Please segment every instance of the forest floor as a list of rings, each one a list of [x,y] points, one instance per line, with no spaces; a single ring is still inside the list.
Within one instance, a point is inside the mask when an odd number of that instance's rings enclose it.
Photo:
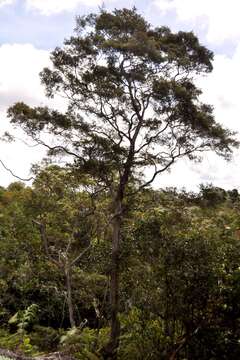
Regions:
[[[2,359],[5,360],[9,359],[10,360],[32,360],[30,359],[39,360],[74,360],[74,358],[62,352],[56,352],[44,355],[42,355],[34,357],[28,357],[18,353],[13,352],[9,350],[4,349],[0,349],[0,360]]]

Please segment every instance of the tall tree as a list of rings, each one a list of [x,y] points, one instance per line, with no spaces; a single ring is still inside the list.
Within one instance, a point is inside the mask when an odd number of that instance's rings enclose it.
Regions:
[[[44,107],[32,108],[20,102],[9,109],[8,113],[12,123],[20,126],[36,141],[49,149],[49,155],[66,155],[71,157],[70,165],[74,171],[86,173],[98,180],[99,184],[111,193],[112,255],[110,294],[111,308],[111,338],[105,349],[105,357],[113,358],[119,343],[120,326],[118,318],[119,306],[119,256],[121,248],[121,226],[124,215],[124,200],[134,193],[129,186],[131,181],[135,182],[135,192],[150,185],[158,175],[168,170],[178,158],[187,157],[191,160],[198,158],[203,151],[212,150],[225,158],[229,158],[233,147],[237,145],[232,133],[217,123],[214,119],[211,106],[201,103],[199,96],[202,92],[194,84],[194,76],[212,71],[213,53],[200,44],[196,36],[191,32],[172,33],[167,27],[153,27],[134,9],[115,10],[110,12],[104,10],[99,13],[77,18],[76,34],[64,42],[64,46],[53,51],[51,57],[53,67],[44,69],[41,74],[41,79],[46,88],[47,96],[52,97],[59,93],[67,99],[69,109],[64,113]],[[48,145],[39,135],[47,132],[54,136],[55,144]],[[150,178],[144,177],[146,168],[150,168]]]

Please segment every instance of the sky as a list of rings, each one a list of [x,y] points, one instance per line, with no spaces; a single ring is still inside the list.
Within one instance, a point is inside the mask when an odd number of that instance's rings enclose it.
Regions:
[[[214,68],[213,72],[207,76],[200,79],[198,84],[203,91],[202,100],[213,105],[216,120],[225,126],[237,132],[238,138],[240,133],[240,102],[239,98],[240,70],[240,27],[239,22],[240,4],[239,0],[138,0],[134,1],[116,0],[82,0],[0,0],[0,21],[1,25],[0,36],[0,137],[9,127],[6,111],[8,107],[18,101],[23,101],[32,106],[47,105],[60,108],[65,106],[58,99],[51,101],[45,98],[44,91],[39,80],[39,73],[42,68],[50,64],[49,55],[54,48],[62,45],[64,38],[68,38],[73,32],[76,16],[98,11],[99,7],[103,6],[108,10],[118,8],[135,6],[153,26],[167,25],[174,31],[182,30],[193,31],[199,38],[201,43],[213,51],[215,55],[213,64]],[[205,154],[202,162],[198,164],[184,160],[179,161],[168,174],[161,175],[154,184],[155,187],[170,187],[174,186],[196,191],[201,183],[206,184],[211,184],[227,189],[240,188],[240,182],[238,177],[240,165],[240,150],[236,150],[231,162],[227,162],[210,153]],[[44,155],[43,148],[29,148],[22,140],[22,134],[18,132],[19,141],[10,144],[0,141],[0,160],[18,176],[26,178],[30,173],[31,165],[41,160]],[[5,186],[16,180],[0,163],[0,185]]]

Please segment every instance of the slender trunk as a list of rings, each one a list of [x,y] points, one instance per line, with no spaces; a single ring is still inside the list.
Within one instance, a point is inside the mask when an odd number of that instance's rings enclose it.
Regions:
[[[107,345],[103,350],[104,359],[117,359],[117,351],[119,343],[120,329],[120,322],[118,317],[119,307],[119,264],[120,242],[121,216],[122,206],[121,201],[117,201],[115,207],[114,216],[112,226],[112,243],[111,266],[110,291],[111,319],[111,328],[110,339]]]
[[[179,353],[184,347],[186,347],[189,341],[192,337],[196,335],[200,328],[200,326],[198,326],[193,332],[189,333],[186,334],[181,340],[177,345],[176,343],[176,348],[172,353],[169,358],[169,360],[176,360]]]
[[[69,315],[69,319],[71,327],[72,328],[76,326],[74,318],[73,304],[72,299],[72,294],[71,277],[71,269],[67,266],[65,270],[66,281],[67,291],[67,300]]]
[[[184,347],[186,344],[188,339],[187,337],[183,339],[178,346],[172,353],[169,358],[169,360],[176,360],[179,353]]]

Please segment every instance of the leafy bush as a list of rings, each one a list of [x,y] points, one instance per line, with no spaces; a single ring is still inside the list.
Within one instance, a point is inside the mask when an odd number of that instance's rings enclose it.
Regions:
[[[157,319],[146,319],[142,310],[135,307],[131,309],[128,315],[121,315],[122,331],[122,335],[120,341],[119,358],[122,360],[133,360],[156,359],[166,359],[166,350],[169,345],[169,339],[164,336],[163,328],[161,320]]]
[[[23,311],[19,311],[14,315],[10,318],[8,322],[10,326],[16,326],[20,331],[25,330],[30,330],[33,325],[37,323],[38,319],[38,314],[39,306],[36,304],[31,304],[27,309]]]
[[[73,351],[78,359],[85,360],[87,359],[92,360],[99,359],[99,351],[106,343],[108,339],[109,332],[109,328],[103,328],[99,330],[87,328],[82,329],[78,328],[74,328],[67,331],[65,335],[62,336],[61,341],[62,346],[65,348],[66,346]]]
[[[11,350],[15,350],[18,347],[22,340],[22,335],[18,333],[12,334],[10,334],[7,330],[3,329],[0,329],[0,348]]]
[[[35,325],[32,330],[33,331],[29,334],[31,341],[31,343],[35,346],[41,351],[56,351],[59,344],[60,338],[60,331],[54,329],[49,327],[45,327],[37,325]]]

